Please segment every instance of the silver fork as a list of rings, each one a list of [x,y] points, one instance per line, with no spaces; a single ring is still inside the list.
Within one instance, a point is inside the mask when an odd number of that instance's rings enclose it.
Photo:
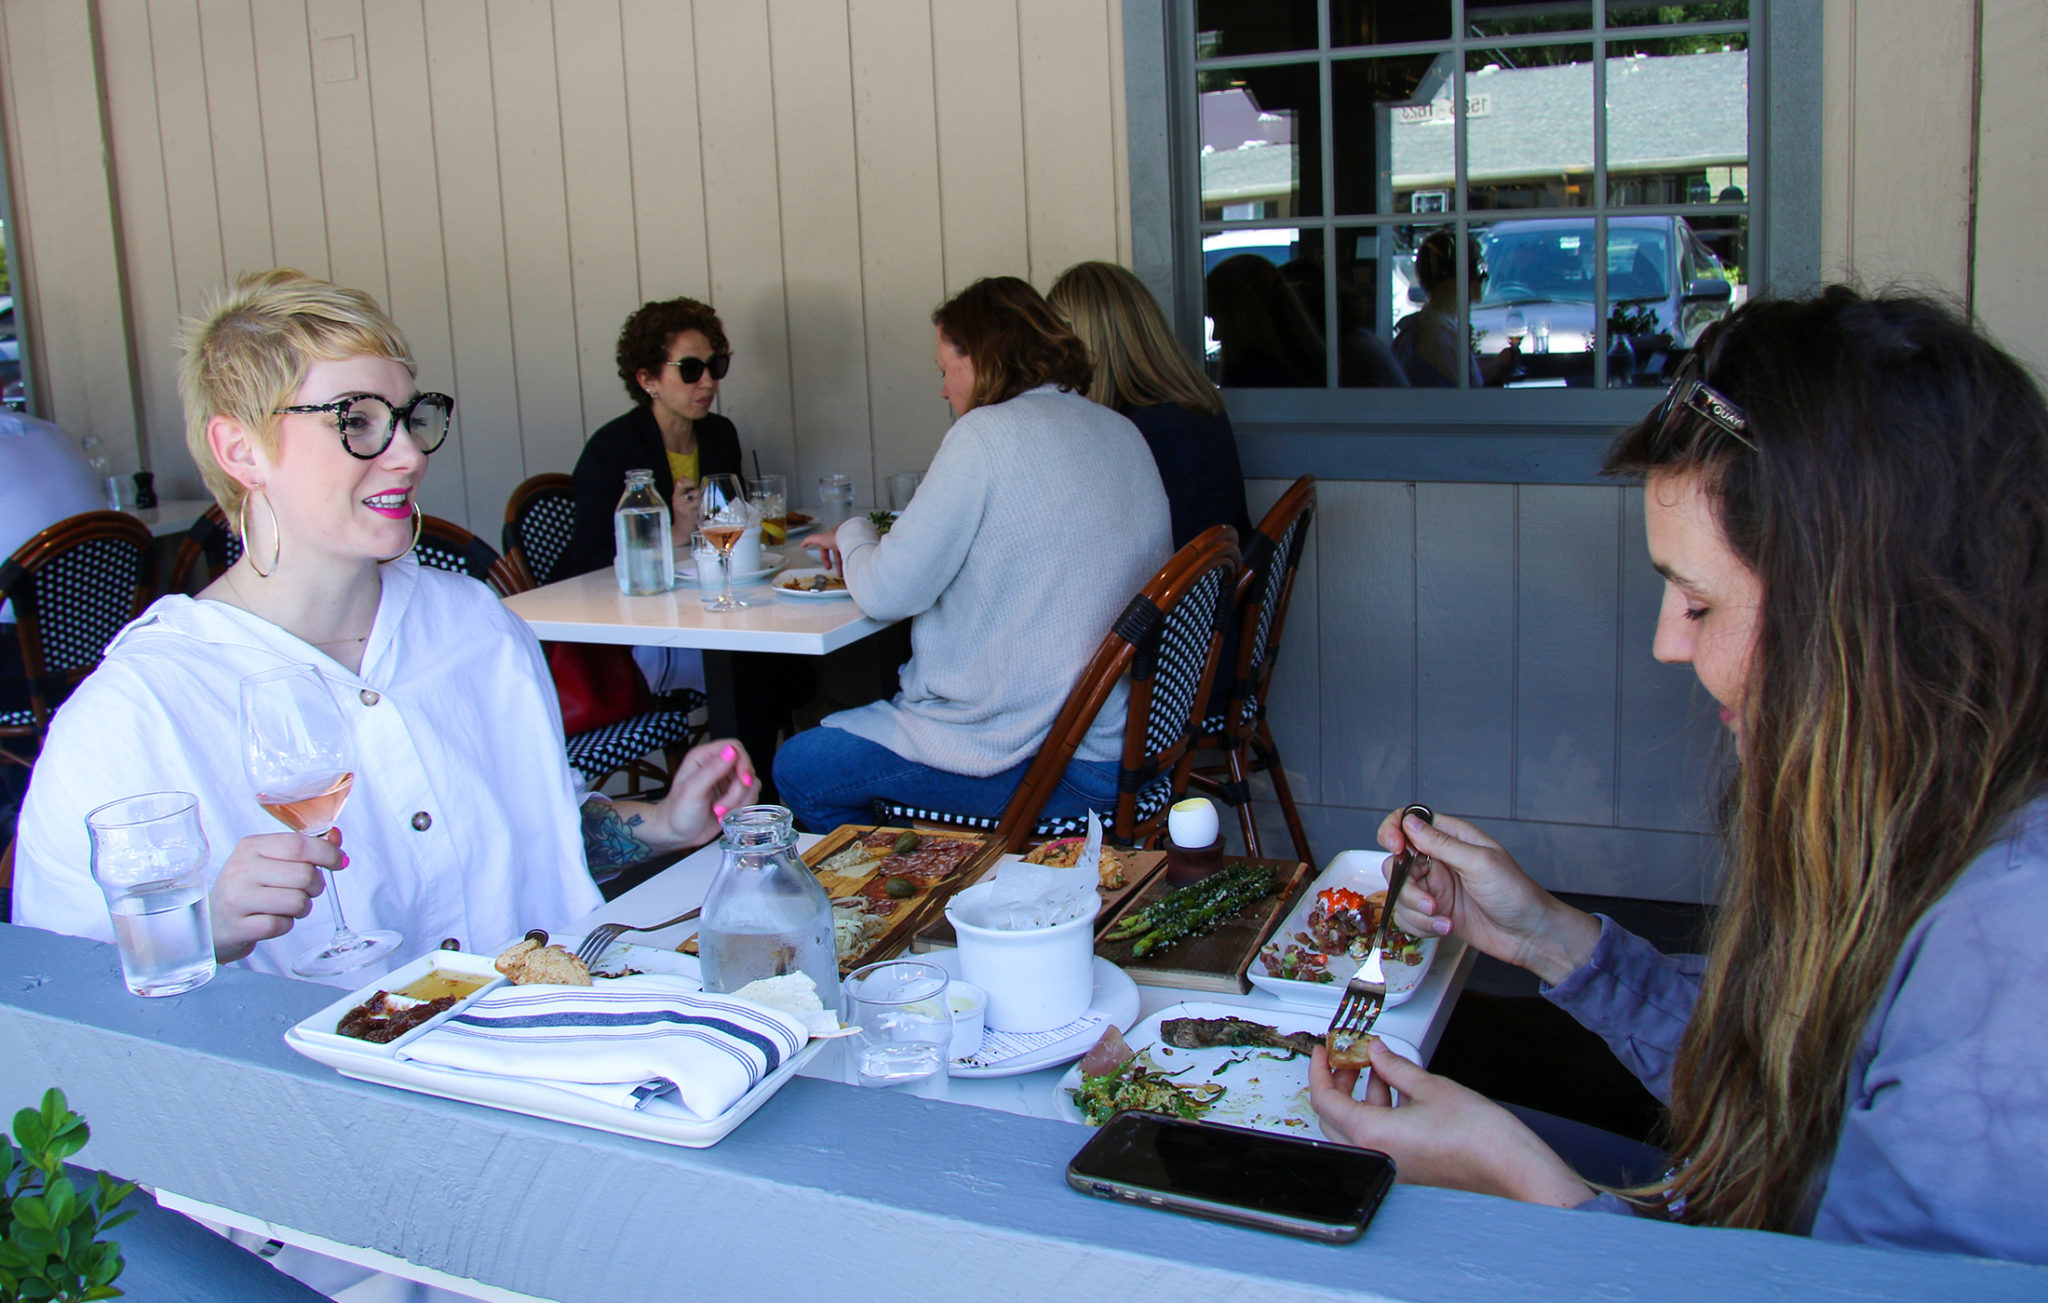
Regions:
[[[659,930],[698,918],[702,911],[701,905],[675,918],[651,925],[639,926],[620,923],[606,923],[593,928],[579,946],[575,953],[577,959],[590,967],[621,934],[632,931],[647,932]]]
[[[1333,1053],[1343,1051],[1369,1032],[1384,1008],[1386,989],[1383,965],[1381,982],[1370,981],[1365,975],[1374,958],[1381,955],[1389,937],[1396,903],[1417,857],[1411,844],[1396,858],[1389,874],[1386,901],[1369,950],[1357,973],[1348,982],[1343,996],[1326,1033],[1326,1041]],[[1411,814],[1433,823],[1433,811],[1427,806],[1412,803],[1401,812],[1403,820]]]

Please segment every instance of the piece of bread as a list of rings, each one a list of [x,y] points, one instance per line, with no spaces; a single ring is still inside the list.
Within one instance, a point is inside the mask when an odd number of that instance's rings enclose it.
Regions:
[[[1331,1069],[1366,1069],[1370,1067],[1370,1035],[1342,1032],[1330,1032],[1326,1042],[1328,1061]]]
[[[588,967],[573,954],[556,945],[541,945],[529,937],[516,943],[499,954],[494,966],[516,985],[541,984],[589,986],[593,983]]]

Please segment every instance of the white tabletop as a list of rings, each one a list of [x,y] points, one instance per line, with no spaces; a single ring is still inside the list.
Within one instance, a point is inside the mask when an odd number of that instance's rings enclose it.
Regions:
[[[600,922],[648,922],[673,917],[701,904],[722,856],[715,842],[571,925],[569,935],[581,935]],[[1475,960],[1475,953],[1458,941],[1445,941],[1428,975],[1409,1000],[1383,1012],[1375,1028],[1418,1047],[1425,1063],[1435,1049]],[[1027,1116],[1058,1118],[1056,1086],[1068,1066],[1064,1064],[1039,1071],[1001,1078],[942,1078],[902,1090],[927,1097]],[[1235,995],[1140,985],[1141,1019],[1171,1005],[1189,1001],[1214,1002],[1273,1012],[1294,1009],[1261,990]],[[673,948],[698,930],[695,920],[661,932],[625,934],[621,942]],[[827,1053],[816,1056],[803,1075],[851,1082],[844,1056]],[[807,848],[820,838],[806,834],[799,837],[800,846]]]
[[[735,595],[752,604],[748,609],[724,613],[705,611],[697,590],[691,585],[653,596],[629,597],[620,593],[611,570],[602,569],[508,597],[505,604],[529,624],[541,640],[552,641],[822,655],[854,643],[890,624],[865,617],[853,600],[808,598],[781,593],[765,583],[735,588]]]
[[[160,500],[159,505],[152,508],[123,508],[130,514],[142,520],[150,529],[153,536],[160,537],[184,533],[215,503],[210,499]]]

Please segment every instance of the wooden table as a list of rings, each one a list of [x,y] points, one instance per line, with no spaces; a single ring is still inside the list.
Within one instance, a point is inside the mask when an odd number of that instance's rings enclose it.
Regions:
[[[1475,954],[1459,942],[1447,942],[1414,997],[1384,1012],[1376,1026],[1388,1035],[1417,1046],[1425,1061],[1433,1053],[1473,965]],[[721,859],[716,843],[690,855],[657,876],[605,904],[571,927],[579,935],[602,921],[650,921],[673,917],[701,903]],[[1065,1064],[1012,1077],[941,1078],[914,1088],[895,1088],[905,1092],[1030,1117],[1057,1119],[1057,1083],[1067,1069]],[[1242,1006],[1250,1017],[1298,1010],[1261,990],[1236,995],[1148,986],[1140,982],[1141,1020],[1168,1006],[1192,1000]],[[699,928],[694,921],[659,932],[626,934],[625,943],[673,948]],[[806,1075],[853,1084],[845,1055],[822,1054],[806,1069]],[[820,838],[802,834],[799,844],[806,849]]]
[[[735,594],[752,605],[736,612],[707,612],[695,587],[680,587],[662,594],[629,598],[619,591],[612,572],[605,568],[505,598],[506,605],[546,641],[694,648],[703,650],[712,734],[729,737],[737,733],[730,653],[761,652],[821,656],[860,641],[894,623],[867,618],[853,601],[810,599],[779,593],[769,583],[735,588]]]

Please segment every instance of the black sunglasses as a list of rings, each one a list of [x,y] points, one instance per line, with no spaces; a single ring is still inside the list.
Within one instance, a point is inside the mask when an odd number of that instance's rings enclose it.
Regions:
[[[684,357],[665,363],[677,367],[681,380],[686,384],[697,384],[708,370],[712,380],[722,380],[728,373],[731,361],[730,353],[716,353],[708,360],[692,357]]]
[[[1758,450],[1747,434],[1747,418],[1741,407],[1700,378],[1703,368],[1696,348],[1681,364],[1666,395],[1651,417],[1662,435],[1671,435],[1679,421],[1689,418],[1700,419],[1734,439],[1752,452]]]
[[[374,460],[388,449],[402,423],[422,454],[431,454],[445,442],[451,423],[454,400],[449,395],[423,391],[401,406],[393,407],[385,399],[372,395],[356,395],[321,404],[290,406],[273,410],[276,415],[332,413],[345,450],[357,459]]]

